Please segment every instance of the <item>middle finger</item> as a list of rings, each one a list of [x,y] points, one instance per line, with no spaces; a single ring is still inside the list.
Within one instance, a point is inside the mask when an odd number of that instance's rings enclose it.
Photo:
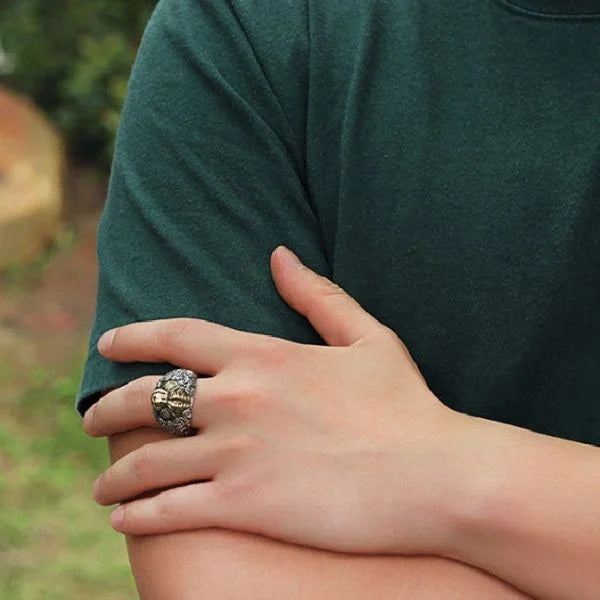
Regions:
[[[158,441],[144,445],[119,459],[96,480],[94,487],[94,497],[98,503],[105,505],[130,499],[147,492],[198,481],[208,482],[215,476],[226,457],[230,446],[225,436],[211,433],[191,438],[182,438]]]

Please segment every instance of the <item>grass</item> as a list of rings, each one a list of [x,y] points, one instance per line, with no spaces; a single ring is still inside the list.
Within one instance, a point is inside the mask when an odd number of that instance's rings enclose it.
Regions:
[[[58,375],[42,367],[26,374],[12,372],[4,359],[0,367],[0,379],[3,389],[9,391],[0,404],[0,600],[66,600],[88,598],[96,600],[130,600],[137,597],[127,561],[124,540],[110,528],[108,517],[110,509],[98,507],[91,498],[92,481],[108,463],[105,440],[91,440],[82,432],[80,420],[73,407],[82,365],[74,359],[68,374]]]

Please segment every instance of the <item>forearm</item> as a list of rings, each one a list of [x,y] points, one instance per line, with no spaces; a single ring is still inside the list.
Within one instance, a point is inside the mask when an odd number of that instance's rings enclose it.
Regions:
[[[551,600],[577,600],[598,599],[600,591],[600,448],[539,434],[523,429],[481,419],[472,419],[470,433],[465,430],[465,442],[478,451],[471,453],[470,466],[464,468],[463,490],[456,496],[455,513],[457,527],[454,548],[448,555],[493,573],[535,596]]]
[[[264,537],[219,529],[207,529],[158,536],[128,537],[128,546],[131,564],[142,600],[200,600],[207,598],[222,600],[245,598],[249,600],[278,600],[283,597],[292,600],[332,600],[354,598],[379,600],[407,598],[414,600],[439,598],[464,600],[485,598],[489,600],[515,600],[526,598],[508,585],[480,570],[451,560],[433,557],[382,556],[352,555],[328,552],[283,543]],[[111,438],[111,453],[113,460],[139,446],[162,436],[159,430],[135,430]]]
[[[268,538],[220,529],[212,529],[129,539],[130,557],[142,600],[237,600],[241,598],[249,600],[345,600],[357,598],[364,600],[435,600],[442,598],[449,600],[523,600],[525,596],[482,571],[448,560],[432,557],[406,557],[351,555],[328,552],[284,544]]]

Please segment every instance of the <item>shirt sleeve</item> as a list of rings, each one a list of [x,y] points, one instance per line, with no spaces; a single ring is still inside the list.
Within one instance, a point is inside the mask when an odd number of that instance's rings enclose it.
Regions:
[[[76,405],[80,415],[98,399],[101,391],[147,374],[163,374],[172,364],[115,363],[102,358],[95,349],[99,336],[108,329],[135,321],[184,316],[202,318],[242,330],[264,333],[304,343],[324,343],[305,318],[289,307],[278,295],[270,274],[269,255],[278,244],[287,244],[314,270],[330,276],[319,223],[311,204],[305,170],[305,115],[307,84],[307,42],[304,10],[302,2],[262,0],[161,0],[146,29],[131,76],[116,142],[107,201],[98,230],[99,277],[95,317],[89,341],[89,349]]]

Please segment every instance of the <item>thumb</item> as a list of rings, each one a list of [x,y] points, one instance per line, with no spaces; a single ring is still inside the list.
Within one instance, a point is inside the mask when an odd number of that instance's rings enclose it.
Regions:
[[[316,273],[301,263],[294,253],[284,246],[278,246],[271,255],[271,267],[274,283],[279,293],[287,304],[306,317],[322,338],[331,346],[347,346],[367,337],[371,337],[388,329],[376,319],[362,308],[359,303],[350,296],[340,287],[329,279]]]

